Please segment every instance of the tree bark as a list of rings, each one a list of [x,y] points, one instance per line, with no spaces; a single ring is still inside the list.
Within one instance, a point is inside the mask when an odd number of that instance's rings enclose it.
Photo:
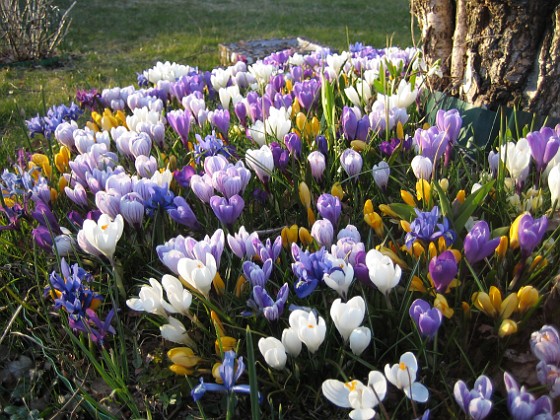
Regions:
[[[424,56],[429,65],[440,59],[443,76],[438,88],[457,95],[462,99],[477,106],[486,106],[492,110],[502,105],[511,106],[516,105],[530,111],[558,117],[560,112],[560,0],[411,0],[411,11],[416,16],[421,31]]]

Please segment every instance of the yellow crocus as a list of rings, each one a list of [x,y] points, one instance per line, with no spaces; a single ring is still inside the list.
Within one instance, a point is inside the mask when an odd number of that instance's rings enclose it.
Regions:
[[[213,279],[212,283],[216,291],[219,296],[223,296],[225,289],[225,284],[219,273],[220,272],[217,272]]]
[[[237,339],[234,338],[229,336],[223,336],[216,339],[215,344],[215,350],[217,355],[221,355],[221,354],[231,350],[235,350],[237,343]]]
[[[389,205],[385,204],[381,204],[379,205],[378,206],[379,210],[383,213],[383,215],[395,218],[400,218],[399,215],[392,210]]]
[[[225,330],[221,321],[217,313],[213,310],[211,310],[211,319],[215,329],[218,336],[221,337],[225,336]]]
[[[312,244],[314,240],[309,231],[309,230],[304,227],[300,227],[299,230],[299,237],[300,241],[304,246],[308,246]]]
[[[310,208],[311,206],[311,194],[309,188],[306,183],[303,181],[299,183],[298,190],[299,197],[301,202],[306,208]]]
[[[503,337],[511,335],[517,332],[518,330],[518,326],[516,322],[510,319],[504,319],[501,324],[499,328],[498,335],[503,338]]]
[[[411,206],[416,207],[416,202],[414,199],[413,195],[409,192],[405,190],[402,190],[400,191],[401,197],[405,203]]]
[[[431,186],[429,182],[427,180],[423,179],[419,179],[416,183],[416,194],[417,200],[422,201],[425,203],[429,201],[431,197]]]
[[[367,199],[364,203],[364,207],[363,209],[364,215],[367,214],[374,212],[374,207],[373,203],[371,199]]]
[[[524,212],[517,217],[512,224],[510,228],[509,237],[509,245],[511,249],[517,249],[519,246],[518,235],[519,225],[522,219],[522,218],[526,216],[527,212]]]
[[[465,200],[466,194],[465,190],[459,190],[456,196],[456,200],[461,204],[463,204]]]
[[[344,196],[344,192],[342,188],[342,185],[338,182],[337,182],[332,186],[331,191],[331,195],[338,197],[340,201],[341,200],[342,201]]]
[[[61,173],[68,172],[69,170],[70,151],[69,150],[66,146],[62,146],[59,151],[54,157],[54,158],[55,165],[60,174]]]
[[[311,120],[311,124],[310,125],[311,129],[311,133],[313,137],[315,137],[319,134],[320,128],[320,124],[319,119],[315,116],[313,116]]]
[[[518,306],[518,299],[516,294],[512,293],[513,294],[508,295],[503,301],[500,306],[500,316],[502,319],[506,319],[510,317],[517,308]]]
[[[507,236],[502,236],[501,235],[499,244],[495,251],[496,255],[499,259],[503,259],[504,258],[508,248],[508,240]]]
[[[439,180],[438,183],[441,189],[446,193],[449,187],[449,182],[447,178],[443,178]]]
[[[295,223],[289,227],[287,226],[283,228],[281,232],[282,244],[284,248],[289,249],[290,249],[292,243],[293,243],[297,242],[298,236],[298,227]]]
[[[361,152],[365,150],[368,146],[369,145],[365,142],[361,140],[354,140],[352,141],[351,141],[350,145],[352,149],[358,152]]]
[[[414,275],[412,279],[409,289],[409,291],[415,291],[425,293],[427,292],[427,290],[422,279],[418,276]]]
[[[429,246],[428,247],[428,253],[430,260],[438,255],[438,251],[434,242],[430,242]]]
[[[301,133],[310,134],[307,132],[310,132],[310,127],[308,127],[308,123],[307,116],[302,112],[298,112],[296,115],[296,126],[299,130]]]
[[[443,315],[444,316],[449,319],[454,315],[454,309],[450,308],[448,303],[444,295],[437,293],[434,302],[434,307],[440,310],[440,311]]]
[[[384,227],[383,222],[381,217],[378,213],[373,211],[373,212],[365,214],[364,215],[364,221],[372,228],[373,228],[376,234],[379,238],[383,238],[384,232]]]
[[[31,160],[32,163],[41,168],[43,176],[50,179],[52,173],[52,169],[49,161],[47,156],[43,154],[37,153],[36,153],[32,155]]]
[[[490,297],[487,293],[483,292],[474,292],[471,299],[474,306],[482,312],[491,317],[494,318],[499,314],[497,310],[492,303]]]
[[[404,220],[400,220],[400,222],[399,223],[404,232],[408,232],[407,233],[411,231],[410,223],[408,221]]]
[[[235,288],[234,293],[236,297],[240,298],[245,290],[246,289],[248,288],[248,283],[246,279],[243,275],[240,275],[237,280]]]
[[[517,311],[522,314],[538,304],[540,298],[538,290],[532,286],[523,286],[518,290],[517,294],[518,302]]]
[[[404,129],[403,125],[401,121],[398,121],[396,127],[396,134],[398,139],[400,140],[404,140]]]
[[[174,363],[169,367],[170,370],[179,375],[190,375],[194,372],[194,368],[199,364],[202,359],[194,354],[193,350],[188,347],[177,347],[169,350],[167,354],[168,358]]]
[[[308,226],[312,226],[315,222],[316,218],[315,219],[315,215],[311,207],[307,207],[307,212]]]

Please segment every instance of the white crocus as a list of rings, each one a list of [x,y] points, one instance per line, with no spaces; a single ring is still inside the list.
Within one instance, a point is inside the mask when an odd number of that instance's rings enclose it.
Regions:
[[[220,88],[218,92],[221,104],[224,109],[228,109],[231,102],[235,105],[238,102],[244,100],[240,93],[239,86],[233,84],[232,86]]]
[[[167,274],[162,277],[162,285],[165,291],[169,302],[163,301],[162,303],[167,312],[173,313],[177,312],[186,315],[189,311],[192,301],[192,294],[187,290],[185,288],[178,278]]]
[[[291,127],[291,121],[290,117],[291,111],[291,107],[287,109],[284,106],[279,109],[270,106],[269,115],[265,122],[265,128],[266,134],[275,138],[279,141],[283,140],[285,135],[290,131]]]
[[[360,326],[364,318],[365,312],[365,302],[361,296],[356,296],[344,304],[339,297],[332,304],[330,310],[330,315],[337,329],[344,341],[347,341],[352,331],[356,328]]]
[[[348,98],[353,104],[355,106],[359,108],[361,108],[361,102],[360,97],[355,87],[354,86],[350,86],[346,88],[345,87],[344,92]]]
[[[102,214],[96,223],[94,220],[88,219],[84,221],[82,229],[84,237],[91,246],[112,261],[117,242],[118,242],[122,235],[124,227],[124,222],[121,214],[117,215],[114,221],[111,220],[110,215]],[[87,252],[87,248],[83,250]]]
[[[163,291],[162,285],[154,278],[150,278],[149,281],[150,285],[145,285],[141,287],[138,298],[131,298],[126,301],[127,306],[133,310],[163,316],[168,316],[164,306]]]
[[[337,259],[329,255],[327,257],[332,265],[333,269],[323,275],[323,280],[326,285],[337,292],[341,297],[345,299],[347,295],[349,287],[354,279],[354,270],[351,264],[347,264],[343,259]]]
[[[550,191],[551,197],[551,205],[554,205],[555,202],[560,199],[560,164],[556,164],[558,165],[554,165],[548,174],[548,186]],[[560,202],[556,203],[557,207],[560,207]]]
[[[257,120],[254,124],[249,127],[249,134],[252,139],[256,143],[260,146],[262,146],[266,144],[266,137],[264,125],[263,121],[259,120]]]
[[[392,366],[387,364],[384,369],[387,380],[403,391],[408,398],[418,402],[423,403],[427,401],[429,397],[429,391],[425,386],[415,381],[418,368],[417,361],[413,353],[407,352],[400,357],[399,363]]]
[[[216,261],[212,254],[206,252],[205,261],[206,263],[196,259],[187,258],[187,257],[180,259],[177,265],[177,269],[180,276],[189,284],[205,296],[208,297],[211,288],[212,282],[216,275],[217,271]]]
[[[212,71],[212,73],[210,77],[213,88],[217,91],[221,89],[226,87],[230,79],[231,75],[230,71],[226,69],[216,68]]]
[[[372,174],[375,182],[377,186],[383,190],[385,190],[388,184],[390,173],[390,168],[389,164],[385,161],[381,161],[372,167]]]
[[[418,88],[412,89],[410,84],[406,80],[402,79],[399,84],[397,90],[393,96],[392,101],[393,106],[400,108],[406,108],[413,103],[416,99],[418,95]]]
[[[368,269],[370,279],[379,290],[385,295],[399,283],[402,271],[399,265],[394,264],[391,258],[372,248],[366,255],[366,265]]]
[[[500,158],[505,164],[511,176],[518,184],[524,181],[527,177],[529,173],[531,154],[529,143],[525,138],[520,138],[517,143],[509,142],[506,144],[501,146],[500,151]]]
[[[246,163],[250,168],[254,170],[258,178],[265,184],[269,178],[274,168],[274,161],[271,149],[267,145],[263,145],[260,149],[253,149],[247,150],[245,158]]]
[[[300,353],[302,348],[302,341],[299,339],[297,331],[293,328],[285,328],[283,331],[281,341],[285,348],[287,353],[296,358]]]
[[[374,409],[385,397],[387,390],[387,383],[385,378],[381,372],[375,371],[371,371],[368,376],[368,382],[365,386],[360,380],[353,380],[348,382],[344,382],[333,379],[329,379],[324,381],[321,388],[324,396],[335,405],[344,408],[353,408],[349,415],[350,419],[371,419],[375,417],[376,413]]]
[[[187,332],[182,322],[175,318],[170,316],[168,319],[168,324],[160,325],[160,331],[163,338],[174,343],[185,344],[191,347],[197,348],[194,342],[190,337]]]
[[[296,309],[290,314],[289,321],[290,327],[297,331],[298,337],[307,347],[310,353],[315,353],[323,342],[326,334],[326,324],[324,319],[320,316],[316,315],[311,311],[308,312],[300,309]]]
[[[287,359],[286,349],[285,348],[281,341],[274,337],[269,337],[265,338],[261,338],[258,343],[259,349],[264,358],[266,363],[273,369],[282,370],[285,366]]]
[[[352,351],[356,356],[360,356],[366,348],[367,348],[371,341],[371,330],[367,327],[360,327],[353,329],[350,335],[349,340],[350,347]]]
[[[275,69],[273,65],[264,63],[260,60],[259,60],[249,67],[249,71],[255,78],[260,85],[266,85],[270,80],[270,78]]]
[[[429,180],[432,174],[433,169],[433,165],[431,160],[427,157],[421,155],[417,155],[412,159],[411,163],[411,167],[413,172],[417,179],[422,179]]]

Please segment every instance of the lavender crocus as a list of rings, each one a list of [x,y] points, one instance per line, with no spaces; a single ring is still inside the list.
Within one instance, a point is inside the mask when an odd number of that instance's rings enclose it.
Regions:
[[[228,199],[223,197],[217,196],[212,196],[210,199],[210,205],[216,216],[221,222],[229,226],[233,225],[234,222],[238,219],[242,212],[245,204],[243,198],[236,194]]]
[[[488,416],[492,408],[492,403],[491,399],[493,390],[492,384],[489,378],[484,375],[480,375],[475,381],[473,389],[469,390],[464,382],[460,380],[455,383],[454,390],[454,396],[457,403],[462,408],[463,412],[475,420],[482,420]]]
[[[258,233],[253,231],[250,235],[242,225],[238,232],[233,235],[227,234],[227,241],[229,246],[232,251],[238,258],[250,260],[256,253],[255,247],[253,245],[253,240],[256,239],[258,240]]]
[[[330,263],[327,257],[325,248],[322,248],[318,251],[311,253],[308,251],[303,251],[294,243],[292,246],[292,257],[295,261],[292,265],[292,270],[297,279],[293,287],[298,298],[304,298],[311,294],[322,280],[323,276],[330,268]]]
[[[341,165],[349,178],[356,177],[360,174],[363,164],[363,160],[360,154],[352,149],[345,149],[340,158]]]
[[[442,313],[436,308],[432,308],[429,303],[421,299],[416,299],[412,304],[409,310],[409,314],[414,321],[421,335],[422,336],[431,339],[435,336],[442,322]]]
[[[142,197],[138,193],[130,192],[121,197],[119,201],[119,212],[123,217],[128,224],[132,225],[137,228],[141,226],[144,216],[145,210]]]
[[[257,285],[253,289],[253,298],[247,302],[248,306],[260,313],[262,312],[265,317],[268,321],[276,321],[283,313],[284,309],[289,293],[289,288],[287,282],[279,289],[275,301],[272,298],[263,287]]]
[[[537,172],[540,174],[556,154],[560,146],[560,140],[554,131],[554,130],[548,127],[542,127],[539,131],[535,131],[527,134],[526,138],[530,148],[531,155],[536,165]]]
[[[285,171],[288,165],[289,161],[289,155],[290,157],[289,151],[285,149],[277,142],[271,142],[269,146],[273,155],[274,167],[281,171]]]
[[[474,264],[486,258],[491,255],[499,244],[501,238],[490,239],[490,231],[487,221],[481,220],[476,222],[464,239],[464,252],[466,260],[471,264]]]
[[[257,264],[250,261],[245,261],[242,266],[244,275],[246,279],[250,282],[253,287],[257,286],[264,287],[270,276],[272,271],[273,265],[272,259],[268,259],[264,262],[262,267]]]
[[[316,101],[321,85],[316,79],[312,79],[301,82],[296,82],[293,87],[294,92],[297,99],[302,108],[309,110]]]
[[[315,240],[319,246],[330,247],[332,244],[334,235],[334,231],[332,223],[327,219],[318,219],[313,225],[311,229],[311,235]]]
[[[323,193],[325,194],[321,194],[317,200],[317,210],[321,217],[330,221],[333,227],[336,227],[342,210],[340,199],[337,197],[327,193]]]
[[[227,138],[230,124],[230,115],[228,109],[216,109],[210,116],[210,121],[213,126]]]
[[[518,231],[518,242],[523,255],[527,256],[531,254],[538,245],[542,242],[543,238],[546,233],[548,225],[548,217],[545,215],[535,220],[530,213],[525,213],[519,222]]]
[[[289,133],[284,136],[284,142],[287,148],[291,155],[299,159],[301,155],[302,143],[301,139],[297,133]]]
[[[253,239],[253,246],[257,253],[262,261],[266,261],[268,259],[272,259],[272,261],[276,261],[278,258],[282,249],[282,241],[281,234],[275,238],[274,242],[270,242],[272,241],[268,237],[264,243],[257,237]]]
[[[171,110],[167,115],[167,120],[170,125],[177,134],[179,135],[184,146],[187,147],[188,141],[188,137],[190,129],[191,121],[191,113],[186,110]]]
[[[453,109],[446,111],[440,109],[436,115],[436,125],[440,132],[444,132],[450,144],[456,143],[460,131],[462,126],[462,119],[458,110],[457,109]]]
[[[537,399],[522,386],[520,387],[512,376],[508,372],[504,372],[504,381],[507,393],[507,404],[508,410],[514,420],[531,420],[537,418],[552,419],[553,409],[552,400],[547,396],[542,396]]]
[[[325,155],[318,151],[312,151],[307,157],[313,178],[318,182],[320,181],[326,168],[326,162]]]
[[[444,293],[457,274],[458,270],[458,264],[452,251],[446,250],[439,255],[432,258],[429,264],[429,273],[433,281],[435,288],[438,293]]]
[[[341,122],[343,133],[346,139],[350,141],[355,140],[356,136],[356,133],[358,125],[358,118],[354,111],[351,107],[344,106],[342,112],[342,118]]]
[[[196,218],[196,216],[189,205],[184,198],[180,196],[176,196],[173,200],[173,204],[175,205],[175,208],[171,208],[166,211],[172,219],[176,222],[180,224],[184,225],[192,229],[198,229],[200,225]]]
[[[428,158],[433,162],[437,162],[443,155],[446,150],[449,141],[445,132],[440,132],[437,127],[431,127],[426,130],[420,128],[416,130],[414,137],[414,141],[421,155]]]
[[[530,341],[531,349],[533,353],[540,361],[544,361],[548,364],[555,364],[560,365],[560,336],[556,328],[551,325],[544,325],[540,330],[532,333]]]

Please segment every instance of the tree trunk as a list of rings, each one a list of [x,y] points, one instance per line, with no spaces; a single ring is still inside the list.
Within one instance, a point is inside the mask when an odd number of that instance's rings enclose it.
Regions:
[[[420,28],[425,59],[429,65],[440,59],[443,77],[436,88],[459,96],[462,99],[477,106],[486,106],[491,109],[504,105],[516,105],[532,112],[558,117],[560,112],[560,0],[411,0],[411,11],[416,17]]]

